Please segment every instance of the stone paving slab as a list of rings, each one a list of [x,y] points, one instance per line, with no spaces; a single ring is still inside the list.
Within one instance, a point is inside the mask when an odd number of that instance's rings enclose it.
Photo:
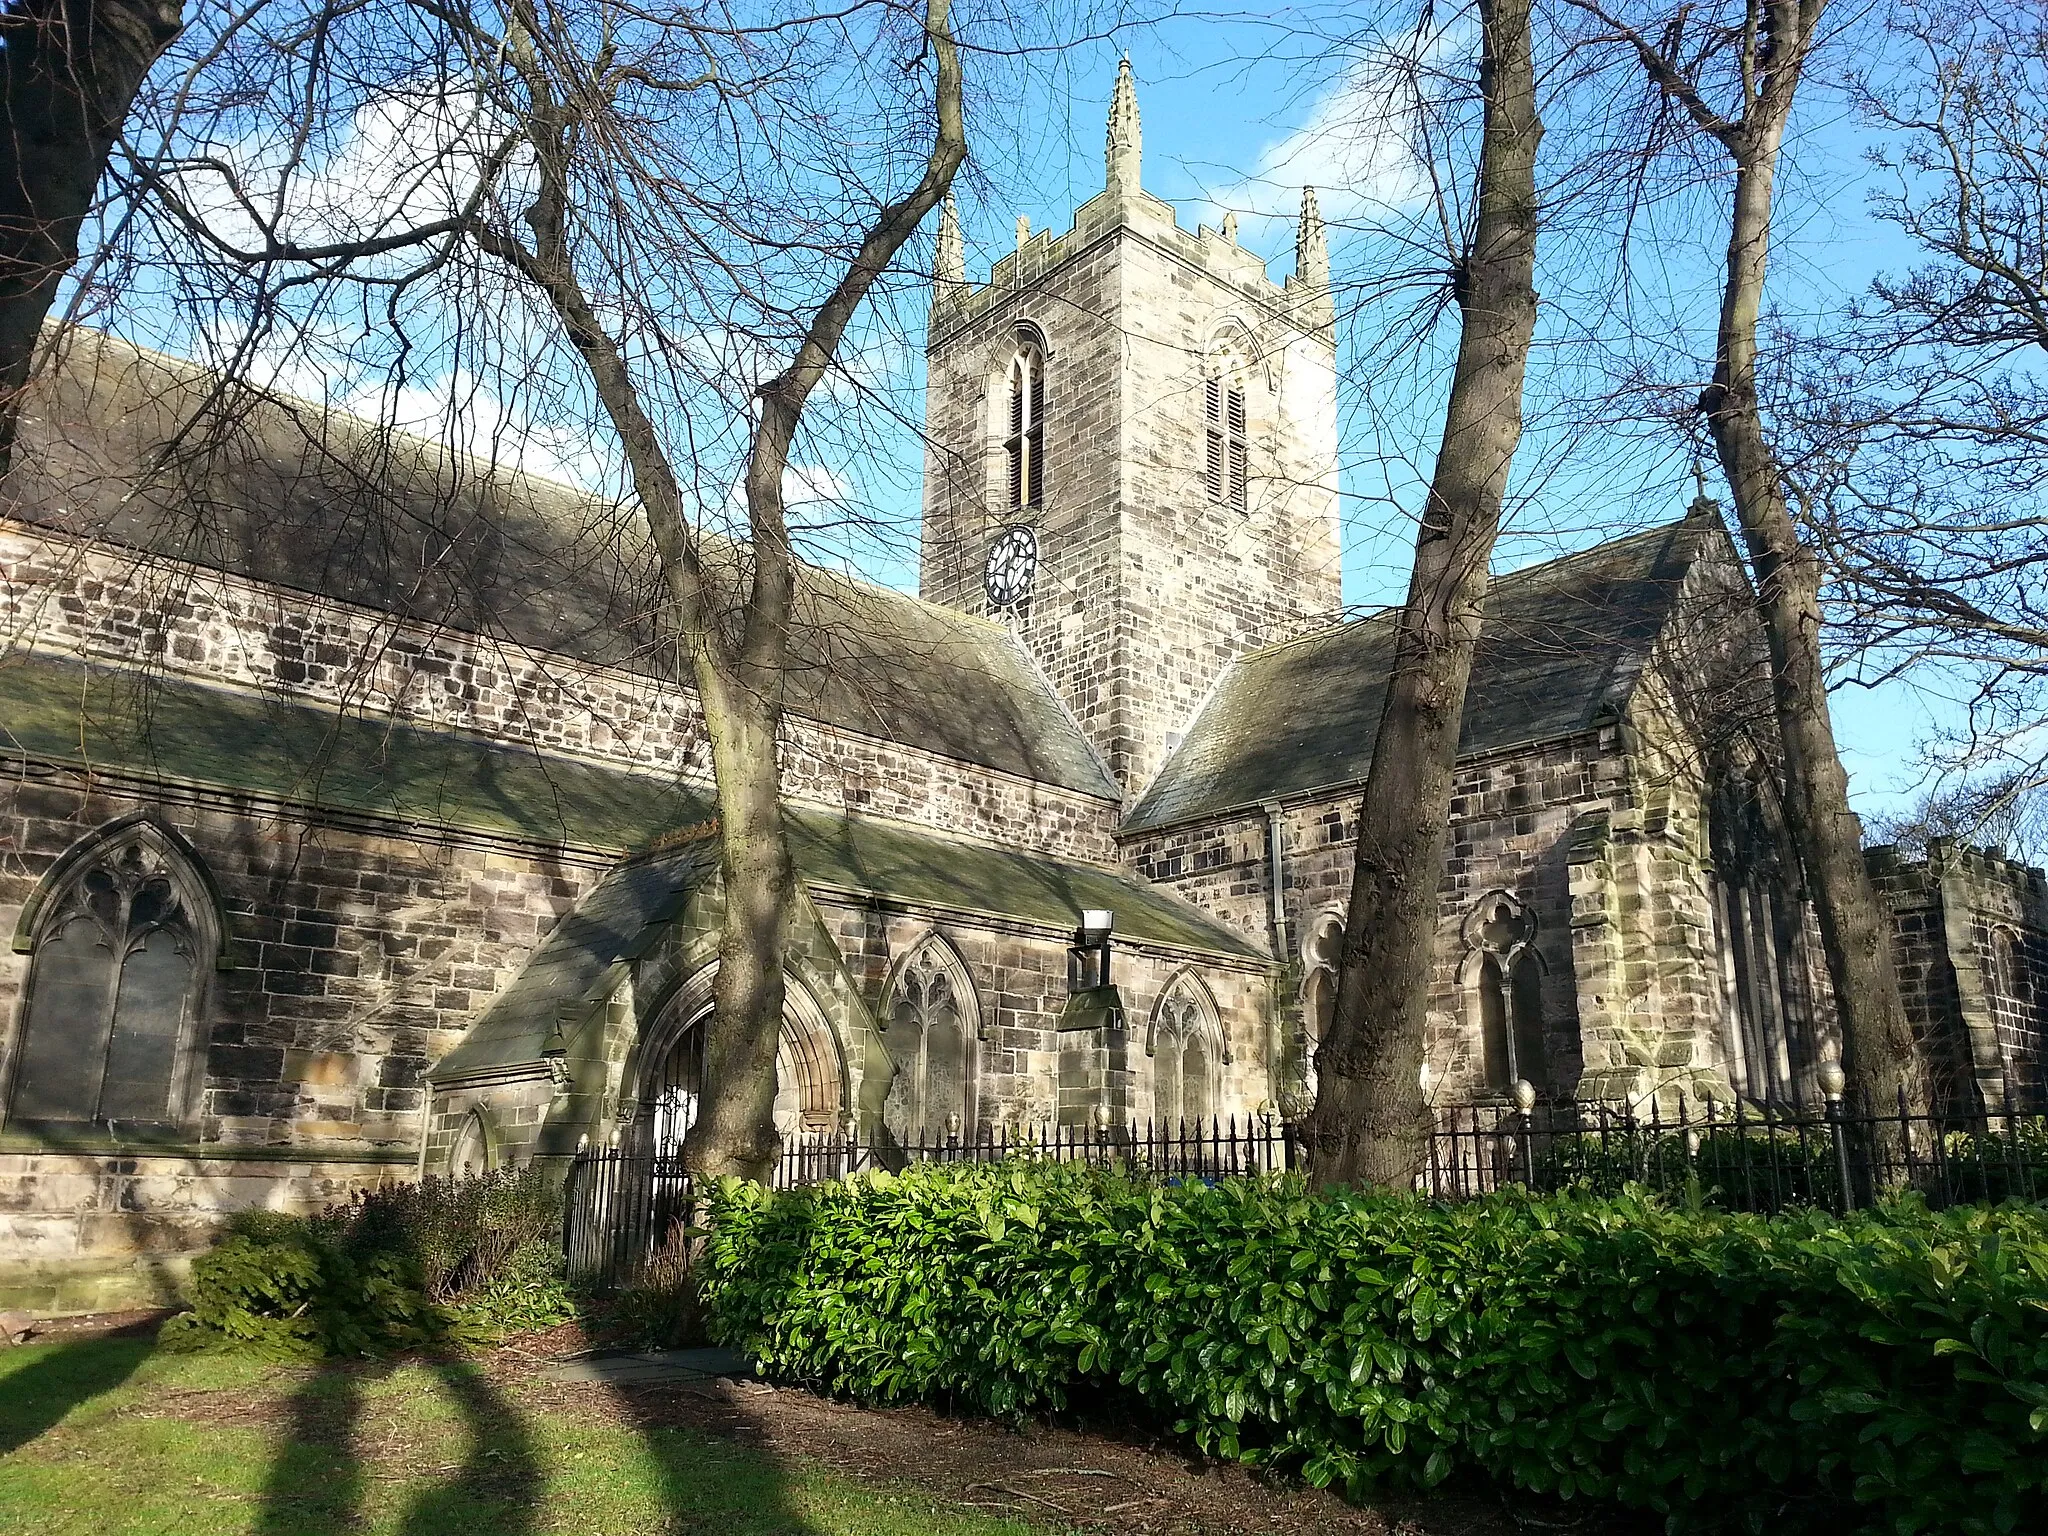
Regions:
[[[659,1351],[589,1351],[554,1361],[542,1369],[543,1379],[557,1383],[676,1384],[700,1383],[728,1377],[752,1378],[752,1364],[734,1351],[716,1347]]]

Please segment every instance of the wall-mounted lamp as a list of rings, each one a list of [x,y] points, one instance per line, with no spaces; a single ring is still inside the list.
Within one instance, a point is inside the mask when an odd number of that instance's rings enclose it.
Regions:
[[[1106,909],[1085,909],[1082,914],[1074,945],[1069,950],[1070,965],[1069,992],[1087,991],[1111,985],[1110,954],[1114,913]]]

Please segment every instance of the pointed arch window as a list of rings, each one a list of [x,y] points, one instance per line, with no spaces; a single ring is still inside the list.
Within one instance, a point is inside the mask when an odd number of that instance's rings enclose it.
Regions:
[[[1028,324],[1017,329],[1018,347],[1009,371],[1009,416],[1005,442],[1008,471],[1008,502],[1013,512],[1036,510],[1044,504],[1045,485],[1046,352],[1042,336]]]
[[[955,1128],[965,1137],[974,1127],[978,1050],[977,1010],[972,985],[957,957],[934,937],[915,949],[897,973],[885,1014],[886,1047],[895,1070],[885,1105],[884,1122],[900,1135],[936,1138]]]
[[[1224,1037],[1214,1009],[1205,992],[1184,975],[1168,985],[1155,1008],[1148,1047],[1152,1060],[1154,1122],[1165,1128],[1213,1119],[1218,1112],[1223,1064],[1228,1060]]]
[[[482,1108],[478,1106],[471,1109],[462,1122],[451,1151],[449,1164],[451,1176],[459,1179],[483,1176],[493,1170],[495,1147]]]
[[[191,1118],[199,1070],[199,1034],[206,981],[218,951],[218,928],[207,887],[188,855],[155,824],[139,821],[98,833],[54,866],[34,904],[29,944],[33,957],[8,1103],[10,1121],[174,1126]]]
[[[1206,381],[1205,398],[1206,437],[1205,458],[1205,486],[1210,500],[1243,513],[1248,507],[1248,472],[1247,415],[1244,389],[1234,376],[1213,373]]]

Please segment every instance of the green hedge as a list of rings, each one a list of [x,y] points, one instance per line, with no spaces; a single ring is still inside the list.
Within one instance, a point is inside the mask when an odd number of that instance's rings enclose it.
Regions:
[[[781,1374],[870,1401],[943,1400],[1006,1416],[1060,1408],[1079,1393],[1117,1393],[1130,1413],[1191,1437],[1206,1452],[1298,1468],[1314,1484],[1431,1486],[1462,1464],[1527,1488],[1665,1512],[1674,1529],[1730,1524],[1762,1529],[2012,1532],[2048,1494],[2048,1216],[2029,1206],[1932,1214],[1914,1205],[1848,1218],[1673,1211],[1643,1197],[1505,1195],[1452,1207],[1395,1197],[1313,1196],[1292,1180],[1161,1187],[1086,1168],[1015,1165],[922,1168],[772,1196],[733,1184],[715,1194],[704,1287],[714,1334]]]
[[[187,1295],[192,1308],[167,1322],[161,1338],[170,1349],[234,1348],[282,1358],[367,1354],[489,1338],[504,1330],[550,1326],[571,1316],[560,1245],[560,1190],[545,1170],[523,1168],[463,1179],[433,1179],[381,1189],[309,1217],[247,1211],[232,1219],[221,1242],[195,1261]]]

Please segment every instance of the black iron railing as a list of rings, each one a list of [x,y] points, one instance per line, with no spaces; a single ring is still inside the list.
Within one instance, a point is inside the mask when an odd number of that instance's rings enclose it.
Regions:
[[[1481,1105],[1439,1110],[1415,1189],[1436,1199],[1471,1199],[1515,1184],[1547,1192],[1575,1186],[1610,1194],[1634,1184],[1720,1209],[1776,1212],[1803,1206],[1849,1211],[1888,1193],[1911,1188],[1935,1206],[2048,1197],[2048,1117],[1990,1114],[1961,1119],[1907,1113],[1850,1114],[1836,1101],[1822,1108],[1710,1104],[1637,1114],[1610,1104]],[[878,1168],[1019,1158],[1113,1166],[1135,1177],[1212,1180],[1307,1168],[1311,1152],[1297,1128],[1272,1116],[1133,1126],[1041,1126],[1022,1133],[801,1133],[790,1139],[770,1182],[788,1189]],[[604,1149],[578,1155],[566,1184],[566,1245],[572,1275],[603,1285],[631,1278],[657,1253],[672,1252],[697,1211],[679,1156]]]

